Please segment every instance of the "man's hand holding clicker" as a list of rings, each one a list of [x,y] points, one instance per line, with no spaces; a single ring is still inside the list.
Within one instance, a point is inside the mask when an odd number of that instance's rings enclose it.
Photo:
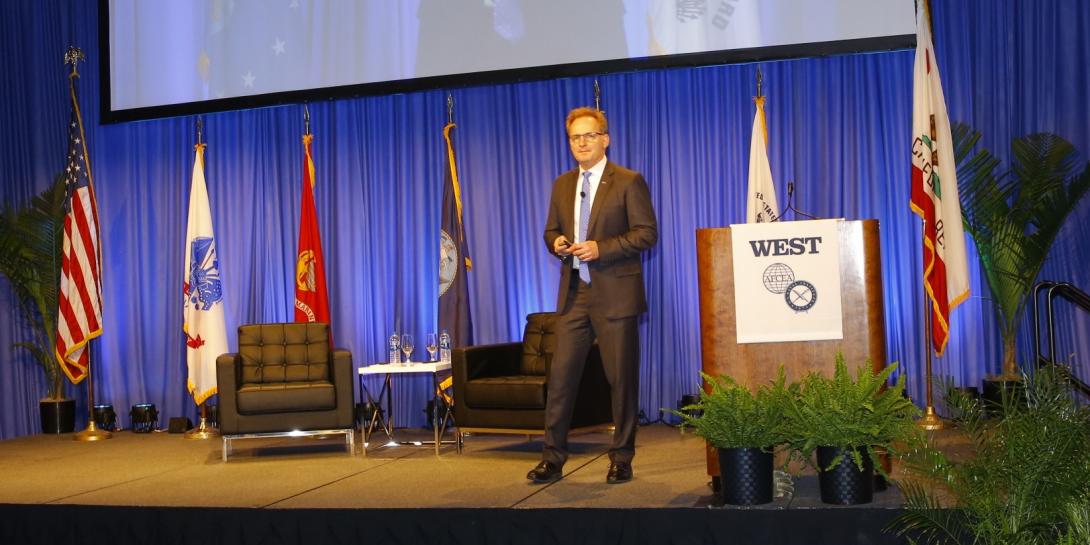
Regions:
[[[554,239],[553,248],[554,253],[562,258],[569,256],[572,252],[572,245],[565,236],[561,235]]]
[[[600,255],[598,245],[596,241],[591,240],[571,245],[568,249],[572,255],[573,255],[583,262],[590,262],[598,259]]]

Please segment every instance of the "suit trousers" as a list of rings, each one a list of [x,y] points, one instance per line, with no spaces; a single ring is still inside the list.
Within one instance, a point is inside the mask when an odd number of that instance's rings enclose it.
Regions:
[[[556,346],[549,372],[546,403],[543,460],[562,466],[568,458],[568,437],[573,411],[588,352],[597,338],[605,374],[611,388],[612,419],[615,426],[609,457],[612,462],[630,462],[634,456],[639,404],[639,345],[637,316],[609,319],[591,305],[591,294],[594,287],[579,280],[572,270],[573,279],[566,309],[558,313],[555,325]]]

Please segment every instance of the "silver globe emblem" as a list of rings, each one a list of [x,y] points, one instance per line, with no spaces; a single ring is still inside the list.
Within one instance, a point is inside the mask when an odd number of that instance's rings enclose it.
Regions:
[[[762,281],[765,288],[770,292],[774,294],[784,294],[788,286],[792,284],[795,280],[795,276],[793,270],[785,264],[781,263],[773,263],[766,268],[762,275]]]

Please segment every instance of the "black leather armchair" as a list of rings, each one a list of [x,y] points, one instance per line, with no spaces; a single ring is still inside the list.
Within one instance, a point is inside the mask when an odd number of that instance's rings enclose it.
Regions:
[[[351,355],[347,350],[330,350],[328,325],[323,323],[283,323],[239,326],[239,353],[222,354],[217,360],[217,374],[219,397],[219,425],[223,439],[223,460],[228,458],[232,439],[281,435],[311,435],[344,433],[349,451],[354,453],[353,372]]]
[[[533,435],[543,433],[548,374],[556,341],[553,329],[555,313],[545,312],[528,314],[522,342],[475,346],[454,350],[452,356],[455,423],[458,429],[458,447],[462,446],[464,433],[507,433]],[[573,414],[572,430],[604,428],[612,424],[610,389],[604,373],[597,345],[590,350]]]

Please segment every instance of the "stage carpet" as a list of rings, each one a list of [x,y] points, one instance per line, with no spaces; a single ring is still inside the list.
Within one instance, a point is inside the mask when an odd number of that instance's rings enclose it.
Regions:
[[[876,503],[856,508],[821,505],[813,477],[797,479],[795,497],[757,508],[717,507],[705,472],[704,441],[662,424],[640,428],[633,482],[606,485],[608,433],[572,436],[573,453],[561,481],[545,486],[529,484],[524,475],[539,459],[541,443],[521,436],[479,435],[468,438],[463,454],[446,445],[439,457],[428,447],[404,446],[376,449],[349,457],[342,437],[238,440],[229,462],[221,462],[220,441],[194,441],[175,434],[118,432],[108,442],[78,443],[70,435],[26,437],[0,442],[0,544],[341,544],[510,544],[678,544],[733,543],[835,545],[904,543],[883,529],[900,513],[900,495],[894,488],[876,495]],[[399,438],[427,437],[426,431],[399,430]]]

